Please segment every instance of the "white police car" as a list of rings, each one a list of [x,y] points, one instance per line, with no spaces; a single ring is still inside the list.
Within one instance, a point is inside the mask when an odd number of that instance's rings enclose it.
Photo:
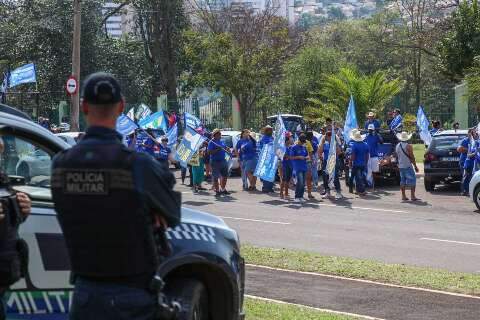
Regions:
[[[167,285],[166,292],[168,296],[181,302],[183,310],[177,319],[224,320],[235,320],[244,319],[243,308],[244,284],[244,262],[240,254],[238,234],[226,225],[223,220],[212,215],[183,208],[182,215],[182,224],[167,233],[174,253],[160,265],[160,272]],[[33,201],[32,214],[21,227],[20,233],[29,245],[29,264],[27,277],[15,284],[7,294],[6,299],[8,319],[62,320],[67,319],[72,297],[72,287],[69,283],[70,274],[66,248],[53,206],[50,191],[50,176],[44,173],[37,175],[32,175],[27,182],[23,179],[17,179],[23,182],[13,188],[29,194]],[[5,106],[0,106],[0,133],[5,145],[5,151],[1,156],[0,169],[11,175],[16,175],[16,165],[20,158],[18,146],[27,145],[36,150],[41,150],[51,157],[57,152],[70,146],[68,144],[45,129],[29,120],[27,116]]]

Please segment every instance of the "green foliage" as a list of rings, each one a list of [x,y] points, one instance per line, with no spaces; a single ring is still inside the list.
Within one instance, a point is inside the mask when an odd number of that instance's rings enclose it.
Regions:
[[[403,119],[403,130],[411,133],[416,131],[417,127],[416,126],[416,115],[410,113],[406,113],[402,115]]]
[[[316,96],[308,99],[313,108],[317,109],[315,113],[318,119],[329,117],[338,120],[343,120],[345,117],[349,100],[352,95],[355,102],[358,121],[363,121],[367,112],[373,111],[378,114],[382,114],[387,103],[391,101],[393,97],[401,91],[402,87],[402,82],[398,79],[389,80],[385,71],[378,71],[370,75],[361,74],[353,68],[344,67],[337,74],[326,76],[323,87],[319,92],[315,92]]]
[[[466,78],[469,98],[471,99],[473,103],[479,104],[480,102],[480,56],[477,56],[474,61],[473,65],[468,71]]]
[[[474,57],[480,54],[480,9],[478,5],[478,0],[468,1],[464,0],[453,14],[451,20],[451,29],[440,42],[439,49],[443,71],[454,80],[459,81],[464,77],[465,71],[473,65]]]

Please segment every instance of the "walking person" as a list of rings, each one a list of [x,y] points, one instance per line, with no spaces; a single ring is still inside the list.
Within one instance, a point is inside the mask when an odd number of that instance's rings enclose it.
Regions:
[[[315,199],[315,198],[312,193],[313,187],[313,173],[312,175],[313,167],[312,162],[314,151],[314,147],[311,142],[308,138],[307,134],[305,134],[306,138],[305,146],[307,150],[309,156],[307,160],[307,169],[305,179],[306,186],[308,199]],[[316,149],[318,152],[318,147]]]
[[[318,151],[319,156],[322,160],[322,174],[324,189],[322,196],[325,200],[326,199],[331,197],[331,192],[329,183],[330,177],[327,168],[328,159],[331,151],[332,152],[331,148],[332,128],[330,127],[326,133],[322,138]],[[334,178],[333,180],[336,193],[335,198],[338,199],[342,199],[341,189],[339,177],[339,165],[338,156],[342,153],[340,145],[337,140],[336,147],[336,153],[337,157],[335,167]]]
[[[210,160],[210,156],[209,152],[206,151],[204,154],[204,158],[205,170],[205,180],[208,182],[210,182],[212,177],[211,176],[212,171],[211,169]],[[205,133],[204,137],[208,140],[206,141],[210,141],[212,137],[210,133]]]
[[[292,147],[290,159],[292,160],[293,168],[297,179],[296,183],[295,198],[295,202],[300,203],[305,202],[304,196],[305,188],[305,181],[307,169],[307,160],[309,160],[308,152],[305,145],[307,140],[305,134],[301,133],[298,140],[297,144]]]
[[[476,139],[477,138],[476,129],[469,129],[468,136],[463,139],[457,149],[460,154],[460,158],[459,165],[462,172],[461,194],[465,196],[469,196],[469,187],[470,181],[473,175],[475,166],[476,148],[477,144]]]
[[[258,159],[257,149],[257,145],[254,132],[253,134],[249,129],[244,129],[241,135],[242,139],[237,142],[236,151],[241,162],[241,169],[243,186],[243,190],[248,191],[256,191],[256,178],[254,174]]]
[[[289,200],[289,188],[293,173],[292,157],[292,153],[293,139],[291,133],[287,132],[285,139],[286,151],[283,159],[281,163],[281,170],[279,170],[280,176],[280,198],[282,199]]]
[[[87,118],[88,128],[84,137],[77,145],[56,155],[52,164],[52,197],[68,251],[75,286],[70,311],[70,319],[90,319],[113,320],[121,319],[138,320],[154,319],[158,305],[158,295],[150,289],[162,255],[155,244],[155,232],[164,232],[169,227],[176,227],[181,221],[181,194],[174,191],[175,177],[150,156],[128,150],[122,143],[122,138],[116,130],[116,121],[123,111],[125,104],[118,81],[110,74],[98,73],[90,76],[85,80],[82,97],[82,109]]]
[[[306,131],[307,145],[312,147],[307,147],[308,151],[311,152],[311,161],[309,167],[309,179],[306,181],[310,180],[308,185],[310,185],[310,190],[309,194],[311,195],[313,189],[317,187],[319,178],[318,171],[318,151],[319,141],[314,135],[313,130]]]
[[[228,176],[228,163],[226,159],[226,146],[221,139],[221,129],[215,129],[212,134],[213,139],[209,142],[207,150],[209,153],[211,158],[210,160],[212,171],[213,187],[215,191],[215,195],[218,197],[222,195],[230,195],[230,192],[226,191],[226,187]]]
[[[356,131],[352,131],[351,138],[354,142],[352,146],[350,162],[350,166],[352,169],[352,174],[354,178],[356,189],[357,194],[361,196],[365,196],[366,180],[366,167],[368,163],[369,157],[369,148],[366,142],[364,142],[365,138],[365,134],[363,136],[359,130],[354,130]]]
[[[192,189],[194,194],[196,194],[200,191],[207,190],[201,186],[205,178],[205,174],[204,155],[206,151],[207,145],[208,147],[208,142],[204,142],[204,143],[197,153],[192,159],[190,163],[192,168],[192,175],[193,177],[192,182],[193,186]]]
[[[402,200],[407,201],[409,200],[406,195],[406,189],[411,189],[411,200],[414,201],[420,200],[415,196],[416,186],[416,172],[419,172],[414,154],[412,145],[407,142],[412,138],[412,134],[407,134],[409,133],[402,131],[404,132],[399,133],[396,135],[399,142],[397,145],[395,150],[397,155],[401,181],[400,184],[402,195]]]
[[[383,144],[383,140],[377,132],[375,126],[372,124],[368,124],[368,133],[366,137],[366,142],[369,148],[370,156],[368,161],[367,170],[367,181],[370,188],[374,189],[374,180],[373,173],[378,173],[380,170],[379,166],[378,149],[380,144]]]
[[[273,129],[271,126],[267,125],[263,130],[263,135],[259,143],[258,147],[260,153],[262,150],[264,145],[268,144],[273,143]],[[262,188],[262,192],[265,193],[273,193],[274,191],[274,183],[272,182],[261,179],[263,185]]]

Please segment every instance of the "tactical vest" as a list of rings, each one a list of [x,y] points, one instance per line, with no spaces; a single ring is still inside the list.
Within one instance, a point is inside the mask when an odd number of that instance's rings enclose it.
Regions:
[[[52,194],[58,219],[64,234],[74,276],[92,277],[101,279],[124,278],[153,274],[158,264],[153,235],[153,226],[151,214],[147,212],[134,185],[133,166],[136,155],[119,143],[104,142],[92,139],[87,139],[76,146],[58,155],[54,161],[52,176]]]

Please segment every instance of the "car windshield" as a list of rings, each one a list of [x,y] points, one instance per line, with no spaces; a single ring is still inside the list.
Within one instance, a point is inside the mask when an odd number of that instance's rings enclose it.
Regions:
[[[292,132],[297,132],[305,130],[304,126],[304,122],[303,118],[299,117],[286,117],[282,116],[282,117],[286,130]],[[274,117],[269,119],[269,124],[274,128],[278,117]]]
[[[49,154],[43,150],[29,142],[13,136],[3,136],[1,139],[4,145],[3,152],[0,153],[0,170],[9,176],[20,176],[24,178],[26,186],[27,185],[38,187],[50,187],[51,163],[51,158]]]
[[[222,141],[227,147],[232,148],[233,148],[233,137],[231,136],[222,136],[221,141],[222,139]]]
[[[432,141],[430,148],[433,150],[449,150],[456,149],[460,143],[465,137],[466,136],[451,135],[453,136],[435,136]]]

